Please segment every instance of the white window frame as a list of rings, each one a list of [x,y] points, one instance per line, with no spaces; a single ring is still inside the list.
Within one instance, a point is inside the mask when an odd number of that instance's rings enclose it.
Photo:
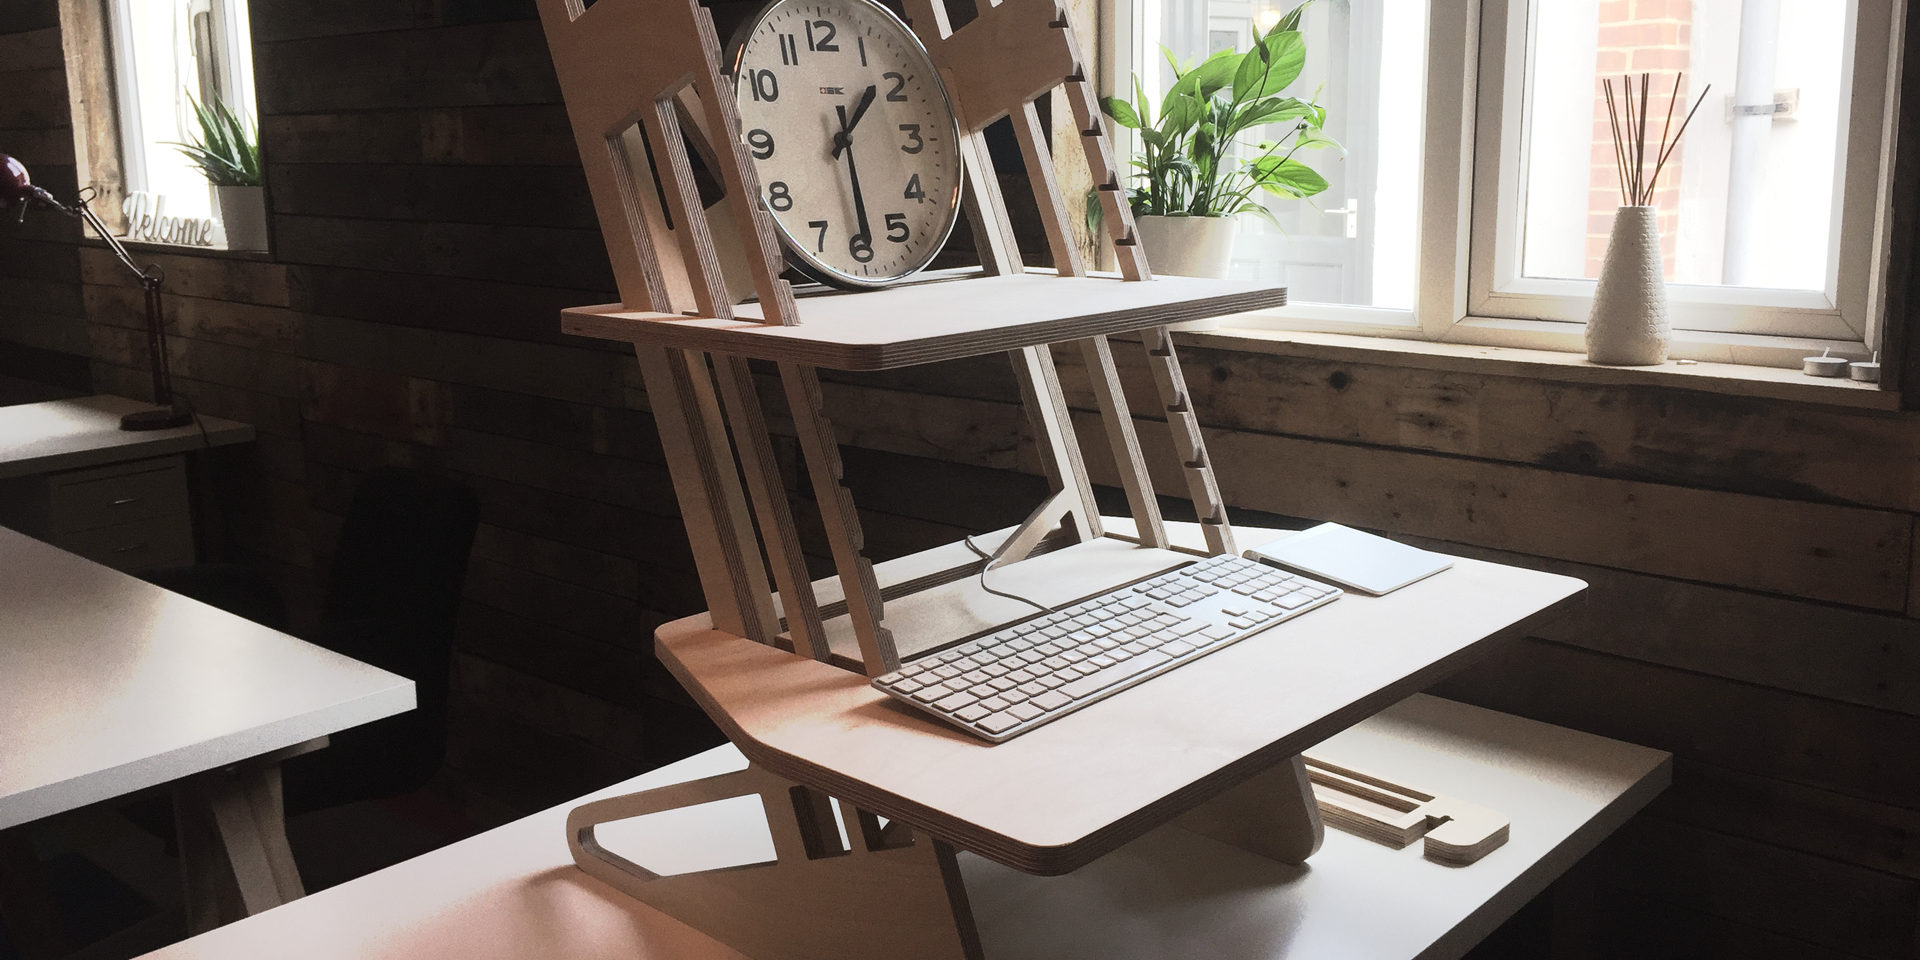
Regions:
[[[1517,278],[1521,174],[1521,83],[1506,84],[1506,77],[1524,77],[1527,43],[1508,43],[1508,37],[1526,38],[1529,0],[1435,0],[1430,4],[1416,302],[1413,311],[1306,302],[1233,319],[1233,327],[1339,333],[1579,352],[1594,281]],[[1852,103],[1838,169],[1844,186],[1837,206],[1828,293],[1673,285],[1669,291],[1677,310],[1673,358],[1787,366],[1822,348],[1859,355],[1879,348],[1883,330],[1893,132],[1898,110],[1898,68],[1906,18],[1906,0],[1858,0],[1847,35]],[[1103,0],[1103,87],[1130,90],[1133,63],[1148,52],[1134,30],[1147,0]]]

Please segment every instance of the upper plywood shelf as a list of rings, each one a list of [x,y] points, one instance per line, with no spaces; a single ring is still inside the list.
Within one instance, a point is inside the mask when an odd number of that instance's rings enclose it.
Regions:
[[[850,370],[880,370],[958,358],[1282,306],[1287,300],[1286,288],[1265,282],[1172,277],[1137,283],[1103,277],[1059,277],[1041,272],[996,276],[974,275],[861,293],[828,292],[798,299],[798,326],[767,325],[757,303],[741,304],[731,320],[625,310],[620,304],[564,310],[561,329],[575,335]]]

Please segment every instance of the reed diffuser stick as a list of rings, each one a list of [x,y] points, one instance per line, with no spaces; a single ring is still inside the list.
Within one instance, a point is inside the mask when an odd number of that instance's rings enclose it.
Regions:
[[[1671,122],[1675,103],[1684,80],[1684,72],[1676,76],[1659,140],[1652,153],[1653,165],[1651,172],[1647,170],[1648,148],[1647,130],[1650,111],[1650,73],[1642,73],[1637,95],[1630,75],[1623,75],[1621,90],[1617,98],[1610,77],[1602,80],[1616,160],[1617,176],[1622,188],[1623,205],[1636,206],[1651,205],[1663,167],[1679,143],[1712,86],[1708,83],[1685,116],[1679,130],[1673,130]]]

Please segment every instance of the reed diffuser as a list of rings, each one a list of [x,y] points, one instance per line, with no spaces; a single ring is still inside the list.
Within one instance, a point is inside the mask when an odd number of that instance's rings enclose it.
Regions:
[[[1676,76],[1657,144],[1648,141],[1650,74],[1641,74],[1637,96],[1632,78],[1624,75],[1618,96],[1610,79],[1603,80],[1622,203],[1616,212],[1586,331],[1587,353],[1592,362],[1611,365],[1650,365],[1665,362],[1670,341],[1670,323],[1659,232],[1654,198],[1661,173],[1711,87],[1709,83],[1675,131],[1671,121],[1685,73]]]

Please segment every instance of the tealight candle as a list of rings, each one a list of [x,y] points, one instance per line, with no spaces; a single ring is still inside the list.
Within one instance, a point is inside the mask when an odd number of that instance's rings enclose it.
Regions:
[[[1849,362],[1845,359],[1828,356],[1828,350],[1819,357],[1803,357],[1803,372],[1807,375],[1819,377],[1835,378],[1847,376]]]
[[[1849,365],[1848,374],[1852,380],[1861,382],[1878,383],[1880,379],[1880,365],[1878,361],[1878,354],[1876,350],[1872,360],[1854,362]]]

